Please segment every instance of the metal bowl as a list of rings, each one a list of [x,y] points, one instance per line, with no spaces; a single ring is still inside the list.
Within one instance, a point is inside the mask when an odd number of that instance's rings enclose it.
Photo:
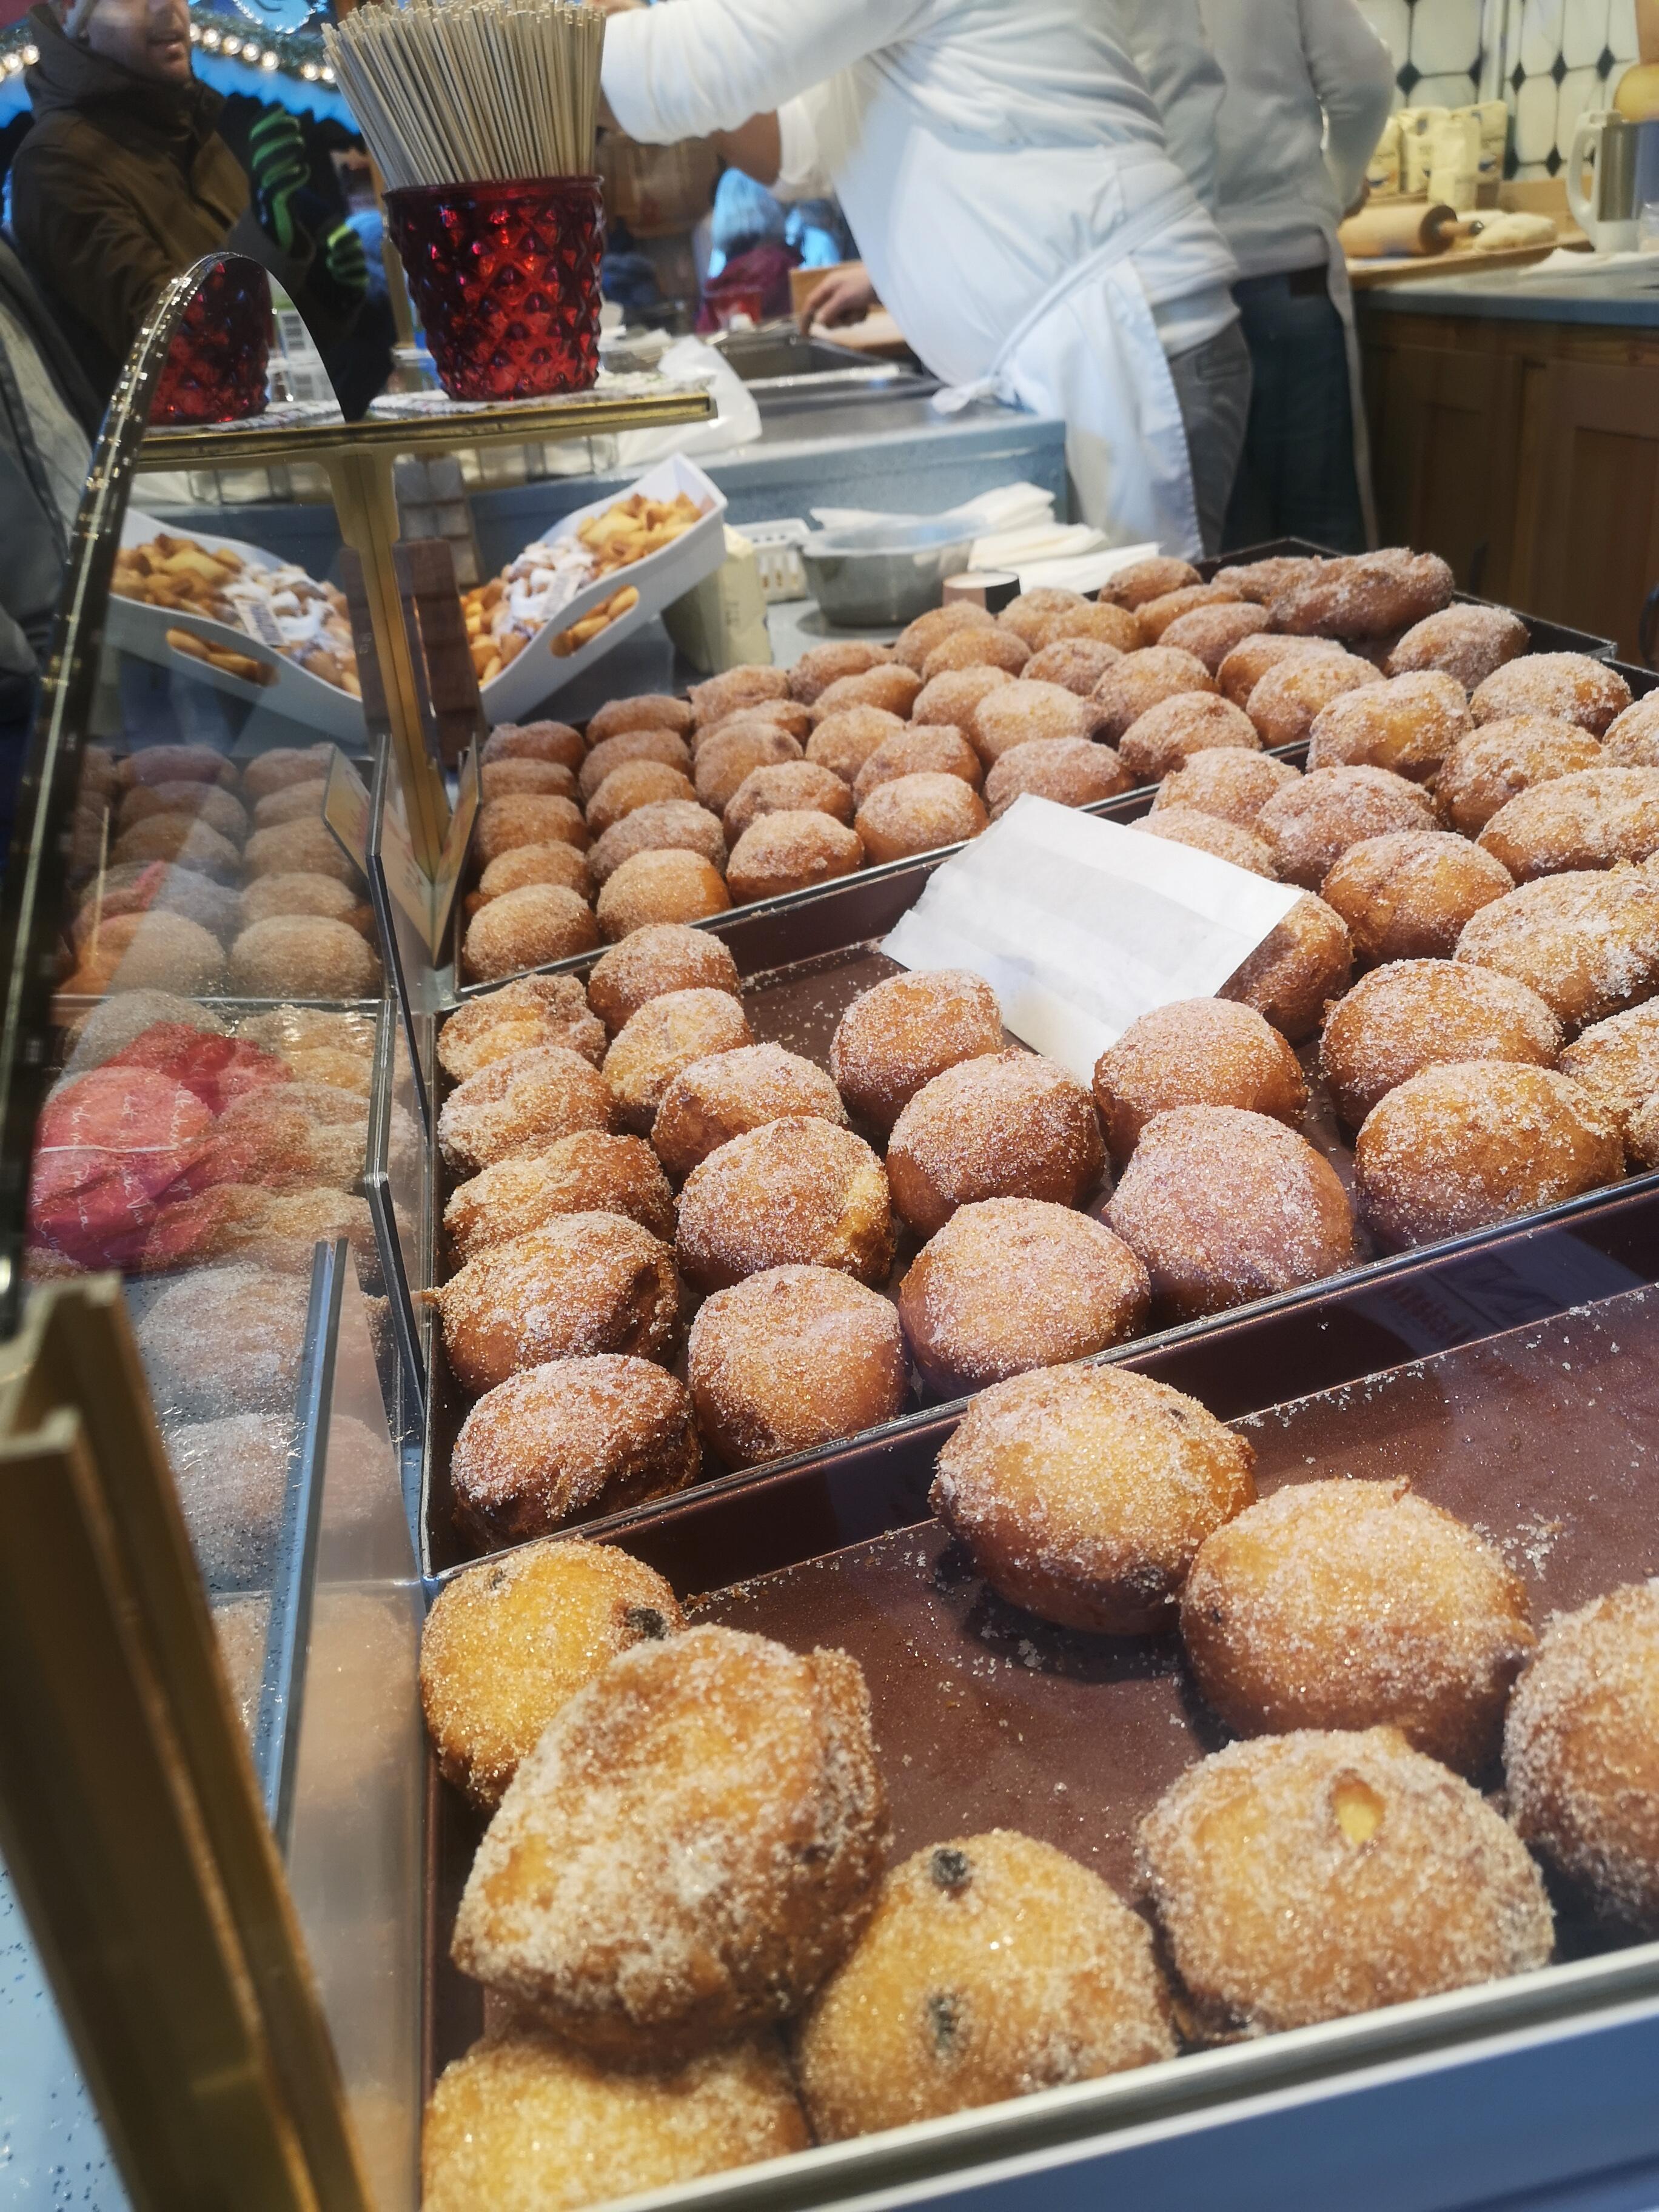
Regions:
[[[902,625],[939,604],[945,579],[967,566],[974,538],[956,521],[919,522],[898,520],[811,536],[799,550],[810,588],[828,623],[849,629]]]

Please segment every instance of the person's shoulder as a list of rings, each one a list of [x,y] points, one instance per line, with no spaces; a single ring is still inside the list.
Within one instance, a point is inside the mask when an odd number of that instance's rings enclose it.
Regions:
[[[94,181],[98,166],[106,158],[110,149],[107,136],[75,111],[58,109],[34,119],[12,156],[11,167],[15,177],[21,177],[58,161],[91,167],[85,181]]]

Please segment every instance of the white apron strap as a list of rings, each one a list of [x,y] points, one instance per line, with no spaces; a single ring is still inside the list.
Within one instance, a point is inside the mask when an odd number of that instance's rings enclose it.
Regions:
[[[1326,229],[1328,295],[1343,325],[1348,372],[1354,464],[1367,544],[1374,549],[1380,540],[1371,475],[1367,416],[1364,402],[1362,366],[1352,292],[1346,270],[1346,259],[1334,225]]]

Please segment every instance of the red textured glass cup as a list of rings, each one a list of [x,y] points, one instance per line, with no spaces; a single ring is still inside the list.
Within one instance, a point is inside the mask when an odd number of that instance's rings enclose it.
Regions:
[[[270,281],[263,267],[240,258],[214,268],[195,291],[176,330],[152,400],[149,419],[155,425],[222,422],[253,416],[265,410],[271,322]]]
[[[395,189],[385,195],[387,220],[442,387],[453,399],[496,401],[570,393],[592,388],[599,368],[600,268],[605,232],[603,196],[597,176]]]

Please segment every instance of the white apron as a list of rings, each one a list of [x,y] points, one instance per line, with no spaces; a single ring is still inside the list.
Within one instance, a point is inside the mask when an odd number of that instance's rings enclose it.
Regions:
[[[1352,291],[1334,224],[1326,226],[1328,295],[1343,325],[1348,373],[1354,465],[1367,545],[1375,548],[1379,542],[1370,459],[1368,425],[1364,399],[1362,365]]]

